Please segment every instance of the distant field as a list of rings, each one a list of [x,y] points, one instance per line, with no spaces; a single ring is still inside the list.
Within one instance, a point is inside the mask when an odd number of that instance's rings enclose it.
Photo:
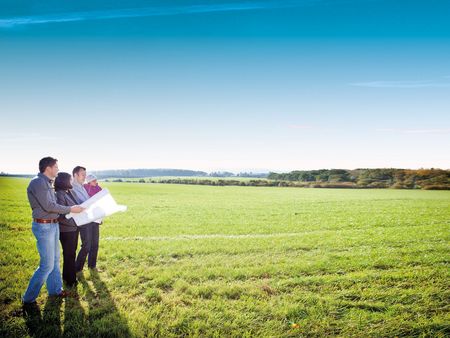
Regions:
[[[102,226],[99,259],[99,273],[85,272],[77,288],[79,298],[60,302],[47,298],[45,288],[38,299],[43,314],[38,322],[24,319],[21,313],[20,298],[39,260],[31,230],[30,213],[25,191],[28,179],[0,178],[0,287],[1,317],[0,336],[44,336],[63,335],[69,337],[98,336],[110,337],[145,336],[174,337],[184,336],[229,337],[316,337],[334,336],[351,337],[407,336],[442,337],[450,335],[449,247],[450,241],[450,191],[391,190],[291,189],[287,188],[116,183],[103,182],[119,203],[128,205],[128,211],[108,218]]]

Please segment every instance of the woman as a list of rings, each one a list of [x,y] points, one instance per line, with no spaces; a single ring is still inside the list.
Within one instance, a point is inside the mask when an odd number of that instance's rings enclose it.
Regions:
[[[77,284],[76,275],[76,264],[75,264],[79,230],[75,222],[72,218],[66,219],[63,214],[58,218],[60,230],[60,240],[63,250],[63,279],[68,287],[72,287]],[[71,190],[72,188],[72,176],[69,174],[61,171],[56,178],[54,183],[56,194],[58,204],[69,206],[80,204]]]
[[[97,178],[95,175],[91,174],[86,176],[86,184],[83,185],[89,196],[90,197],[94,196],[94,195],[102,190],[98,183]]]

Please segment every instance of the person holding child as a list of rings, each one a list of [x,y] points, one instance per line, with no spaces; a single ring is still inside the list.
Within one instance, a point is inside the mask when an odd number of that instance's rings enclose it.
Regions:
[[[90,197],[94,196],[94,195],[102,190],[98,183],[97,178],[95,175],[91,174],[86,176],[86,184],[84,184],[84,187]]]
[[[99,222],[92,222],[87,224],[86,224],[79,227],[81,242],[81,247],[76,259],[76,268],[77,272],[82,271],[87,257],[88,263],[88,268],[92,269],[96,269],[97,258],[99,246]],[[72,186],[74,194],[78,201],[83,202],[91,198],[83,185],[86,179],[86,168],[81,166],[77,166],[72,170],[73,178]]]

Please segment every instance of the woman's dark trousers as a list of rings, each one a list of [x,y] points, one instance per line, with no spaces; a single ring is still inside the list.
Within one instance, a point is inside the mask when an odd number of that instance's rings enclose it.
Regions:
[[[73,286],[76,282],[76,251],[78,243],[78,228],[76,231],[64,232],[60,232],[60,241],[62,245],[63,253],[63,269],[62,276],[67,286]]]

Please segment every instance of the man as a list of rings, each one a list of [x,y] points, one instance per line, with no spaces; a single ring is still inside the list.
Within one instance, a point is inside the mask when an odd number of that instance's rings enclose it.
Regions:
[[[99,246],[99,223],[93,222],[79,227],[81,240],[82,244],[76,260],[76,268],[77,272],[82,271],[87,257],[88,257],[88,267],[91,269],[96,269],[97,258]],[[90,198],[88,193],[84,186],[84,183],[86,179],[86,168],[81,166],[76,166],[72,172],[74,179],[72,185],[78,201],[83,202]]]
[[[32,231],[37,241],[37,247],[40,257],[40,261],[39,266],[31,278],[27,289],[22,299],[24,306],[36,304],[36,299],[45,281],[50,296],[67,297],[68,293],[63,290],[60,269],[59,225],[57,219],[59,214],[78,213],[85,209],[77,205],[70,207],[57,204],[55,193],[52,184],[59,170],[57,164],[57,160],[51,157],[45,157],[40,160],[39,165],[39,174],[30,181],[27,190],[28,199],[31,207],[33,220],[32,225]]]

